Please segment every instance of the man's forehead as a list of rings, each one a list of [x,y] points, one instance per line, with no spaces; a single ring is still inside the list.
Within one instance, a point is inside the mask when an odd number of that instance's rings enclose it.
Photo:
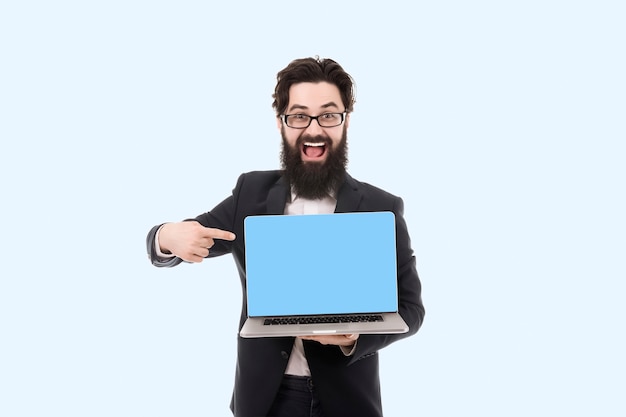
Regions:
[[[332,84],[326,82],[312,83],[298,83],[291,86],[289,92],[289,101],[288,108],[314,109],[317,108],[339,108],[341,104],[341,96],[338,87]]]

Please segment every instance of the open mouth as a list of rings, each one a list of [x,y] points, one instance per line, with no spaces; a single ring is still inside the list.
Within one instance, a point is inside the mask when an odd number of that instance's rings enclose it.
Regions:
[[[319,160],[323,158],[326,153],[326,144],[322,142],[304,142],[302,148],[303,160]]]

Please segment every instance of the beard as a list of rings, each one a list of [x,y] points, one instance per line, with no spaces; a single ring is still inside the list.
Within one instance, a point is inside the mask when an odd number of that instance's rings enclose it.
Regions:
[[[345,178],[347,163],[347,130],[344,125],[342,136],[336,148],[333,148],[331,140],[323,136],[300,136],[297,140],[294,148],[290,147],[285,137],[284,126],[281,130],[282,140],[281,162],[286,177],[296,194],[301,197],[309,199],[320,199],[336,192]],[[327,155],[325,162],[320,163],[314,162],[303,163],[300,152],[303,142],[325,142]]]

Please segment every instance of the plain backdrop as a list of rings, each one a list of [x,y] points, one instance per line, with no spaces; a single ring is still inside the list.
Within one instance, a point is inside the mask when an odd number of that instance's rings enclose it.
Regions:
[[[403,197],[422,284],[427,316],[420,333],[381,351],[382,394],[386,416],[626,416],[624,318],[626,231],[624,194],[626,126],[625,7],[621,1],[458,1],[416,2],[322,1],[307,3],[280,1],[25,1],[0,4],[0,254],[0,416],[227,416],[235,368],[235,344],[241,292],[232,257],[165,270],[152,267],[145,254],[145,236],[152,225],[198,215],[228,196],[241,172],[279,167],[280,140],[271,106],[276,73],[295,58],[318,55],[335,59],[357,80],[357,99],[349,133],[350,174]]]

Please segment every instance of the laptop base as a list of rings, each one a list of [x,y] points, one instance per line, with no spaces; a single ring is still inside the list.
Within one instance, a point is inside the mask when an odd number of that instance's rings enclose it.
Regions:
[[[384,334],[405,333],[409,330],[408,326],[398,313],[380,313],[383,321],[363,322],[336,323],[294,324],[264,324],[268,318],[262,317],[249,317],[244,324],[240,332],[240,336],[244,338],[275,337],[286,337],[318,335],[364,334]]]

